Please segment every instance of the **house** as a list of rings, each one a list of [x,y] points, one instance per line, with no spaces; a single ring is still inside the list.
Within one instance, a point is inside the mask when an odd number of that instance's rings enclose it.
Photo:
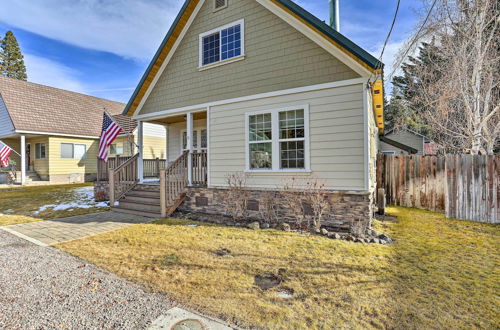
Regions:
[[[15,150],[11,155],[11,159],[15,161],[19,183],[24,184],[33,180],[57,184],[90,181],[95,180],[97,171],[97,153],[102,125],[102,117],[104,108],[112,115],[120,117],[125,105],[120,103],[47,86],[0,76],[0,139]],[[164,157],[166,150],[164,134],[162,138],[157,137],[165,127],[151,124],[146,133],[144,148],[145,154],[149,157]],[[120,137],[113,152],[118,153],[123,149],[125,137]]]
[[[179,205],[183,211],[224,214],[223,203],[227,193],[226,175],[233,173],[246,173],[248,188],[252,193],[251,213],[258,218],[259,203],[264,192],[280,189],[284,181],[292,178],[305,179],[314,177],[325,183],[334,205],[327,219],[333,224],[346,225],[371,219],[375,184],[375,164],[379,132],[383,132],[381,98],[381,87],[372,92],[370,86],[381,71],[382,63],[334,29],[290,0],[187,0],[182,8],[123,112],[138,122],[139,128],[147,123],[159,123],[167,126],[168,161],[171,165],[165,174],[167,187],[160,183],[156,199],[145,205],[137,198],[143,190],[155,190],[149,185],[130,185],[128,179],[118,194],[110,188],[111,200],[120,200],[120,211],[163,216]],[[138,182],[144,179],[140,160],[145,151],[140,145]],[[172,179],[179,185],[173,188]]]
[[[406,154],[427,155],[436,155],[438,150],[438,146],[426,136],[408,128],[404,128],[400,130],[393,130],[389,131],[382,137],[380,139],[379,151],[384,154],[390,154],[394,155],[401,154],[408,155]]]

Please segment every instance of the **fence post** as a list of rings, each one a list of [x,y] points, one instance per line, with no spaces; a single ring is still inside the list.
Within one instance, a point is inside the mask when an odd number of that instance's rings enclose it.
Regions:
[[[114,173],[113,169],[110,168],[108,171],[108,183],[109,187],[108,187],[110,203],[110,206],[113,207],[115,203],[115,180]]]
[[[155,165],[156,169],[154,173],[155,176],[158,172],[158,176],[160,172],[160,161],[158,157],[156,157],[155,161]]]
[[[166,191],[166,170],[161,170],[160,173],[160,207],[161,217],[164,218],[167,216],[167,211],[166,198],[167,200]]]

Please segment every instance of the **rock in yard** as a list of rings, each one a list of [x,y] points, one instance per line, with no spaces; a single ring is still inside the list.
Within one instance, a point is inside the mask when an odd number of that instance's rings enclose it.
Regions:
[[[371,241],[371,243],[379,244],[380,242],[381,241],[377,238],[372,238]]]
[[[266,223],[263,223],[261,226],[262,229],[269,229],[270,228],[270,224]]]
[[[321,230],[321,234],[325,236],[327,236],[329,232],[328,231],[327,229],[323,228]]]
[[[341,236],[337,233],[329,232],[328,235],[329,238],[334,239],[341,239]]]
[[[377,237],[381,240],[383,240],[387,242],[387,243],[391,243],[393,242],[391,238],[388,236],[384,234],[382,234]]]
[[[286,231],[287,231],[287,232],[291,230],[291,228],[289,224],[285,223],[281,223],[280,228],[281,230]]]
[[[355,241],[355,239],[352,235],[348,235],[345,239],[348,241]]]
[[[260,229],[260,225],[259,222],[251,222],[253,223],[249,223],[247,226],[247,228],[254,230],[256,230]]]

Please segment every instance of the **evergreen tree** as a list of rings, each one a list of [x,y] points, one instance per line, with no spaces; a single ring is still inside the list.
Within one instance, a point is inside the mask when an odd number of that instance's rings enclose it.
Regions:
[[[423,134],[429,135],[430,133],[422,114],[427,110],[427,106],[423,100],[421,93],[425,93],[426,88],[423,88],[439,79],[435,74],[429,75],[428,72],[434,72],[431,68],[446,65],[445,61],[440,55],[439,48],[433,40],[431,43],[423,43],[419,48],[419,53],[417,57],[409,57],[408,61],[402,65],[403,75],[394,77],[392,82],[393,86],[393,93],[390,101],[386,107],[386,124],[389,129],[405,127],[419,132]]]
[[[7,31],[3,40],[0,40],[0,73],[4,76],[26,81],[27,79],[26,67],[24,63],[24,58],[21,51],[18,43],[12,31]]]

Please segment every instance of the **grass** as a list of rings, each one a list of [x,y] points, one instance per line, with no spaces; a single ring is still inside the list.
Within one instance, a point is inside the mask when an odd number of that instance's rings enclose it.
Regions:
[[[89,209],[76,208],[64,210],[54,210],[50,208],[37,214],[33,213],[45,205],[64,203],[75,201],[78,197],[74,193],[74,189],[91,186],[92,182],[83,184],[55,185],[0,188],[0,226],[5,225],[9,225],[21,223],[38,221],[46,219],[57,218],[92,213],[105,210],[108,208],[87,208]]]
[[[76,241],[61,244],[57,247],[127,278],[164,292],[184,305],[244,327],[283,329],[352,328],[438,329],[443,328],[499,328],[500,324],[498,313],[500,285],[499,226],[446,219],[441,215],[419,210],[392,207],[389,212],[399,218],[398,223],[376,222],[377,227],[397,240],[393,245],[368,245],[272,230],[255,231],[239,228],[222,227],[198,223],[198,227],[185,226],[196,222],[174,219],[162,220]],[[264,291],[254,285],[254,275],[281,274],[285,281],[274,289]],[[276,297],[276,291],[281,289],[295,292],[291,300]],[[218,256],[213,252],[225,248],[231,251],[230,255]]]

